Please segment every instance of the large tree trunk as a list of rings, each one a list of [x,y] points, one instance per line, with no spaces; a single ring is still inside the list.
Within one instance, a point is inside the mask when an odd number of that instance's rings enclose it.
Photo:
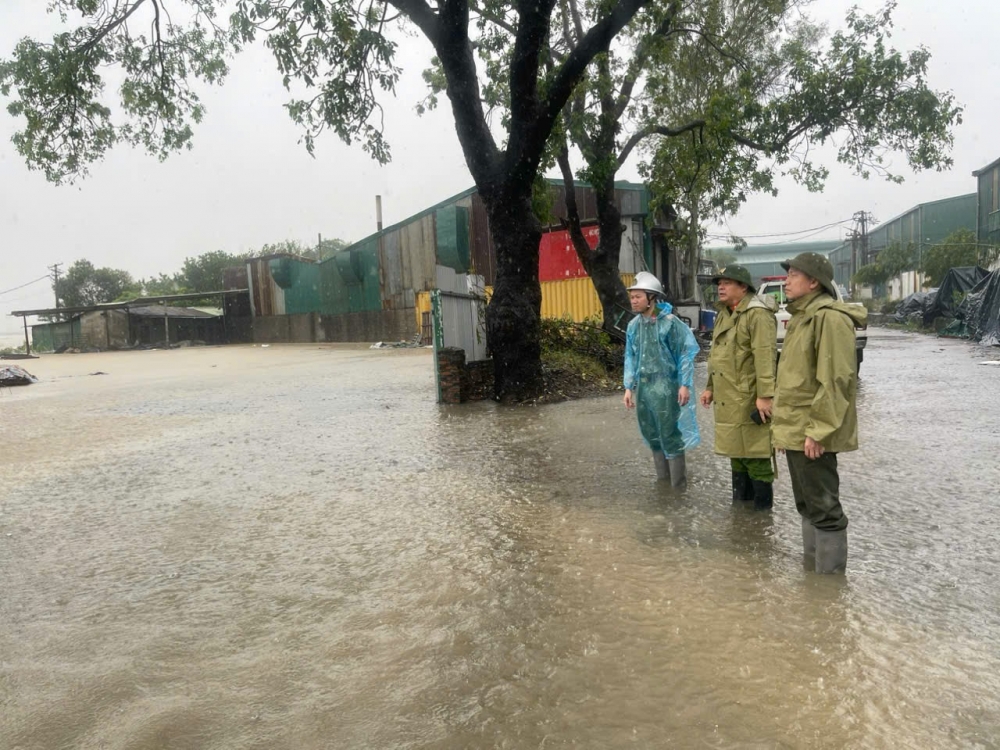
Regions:
[[[696,199],[689,207],[690,222],[686,245],[686,252],[682,268],[683,277],[681,300],[692,300],[696,298],[697,277],[700,254],[700,238],[699,234],[700,224],[700,214]]]
[[[497,259],[497,273],[486,319],[489,343],[494,359],[495,393],[498,398],[531,398],[541,385],[540,307],[541,295],[538,274],[538,250],[542,229],[531,208],[531,187],[551,132],[566,103],[595,56],[608,49],[613,39],[650,0],[620,0],[605,10],[551,74],[546,76],[544,91],[538,90],[541,61],[548,53],[549,25],[556,0],[532,0],[516,5],[518,20],[509,68],[510,114],[506,148],[498,149],[483,108],[473,44],[468,34],[472,4],[462,1],[438,3],[435,10],[423,0],[392,0],[427,36],[435,48],[444,71],[458,135],[468,166],[487,208]]]
[[[685,301],[696,299],[697,277],[700,254],[700,240],[698,232],[700,224],[700,214],[696,203],[686,202],[682,204],[688,211],[687,230],[683,239],[671,247],[666,277],[663,281],[672,300]]]
[[[620,315],[630,309],[630,305],[627,292],[620,275],[620,257],[622,242],[621,214],[614,202],[613,184],[609,196],[605,190],[596,190],[598,217],[599,239],[597,247],[591,251],[580,230],[578,238],[574,236],[574,246],[586,271],[591,278],[601,303],[605,329],[614,333],[614,325]],[[571,230],[571,236],[575,233]]]
[[[498,400],[526,400],[538,394],[542,385],[540,325],[541,291],[539,280],[539,247],[542,226],[532,210],[530,184],[527,189],[481,192],[489,217],[491,234],[496,250],[497,267],[492,297],[486,311],[487,336],[494,363],[494,393]]]
[[[563,175],[567,216],[566,225],[578,257],[591,280],[601,303],[604,329],[613,334],[617,334],[614,325],[622,313],[630,310],[628,294],[621,279],[619,267],[622,238],[621,214],[614,201],[614,175],[594,186],[598,216],[599,239],[597,247],[592,250],[585,238],[575,194],[575,182],[569,163],[568,152],[564,146],[557,158]]]

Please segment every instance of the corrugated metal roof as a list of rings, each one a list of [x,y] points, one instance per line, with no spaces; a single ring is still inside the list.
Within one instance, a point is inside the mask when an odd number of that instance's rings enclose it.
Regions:
[[[165,317],[176,318],[213,318],[218,316],[204,311],[192,308],[166,306],[164,305],[148,305],[150,306],[132,307],[127,310],[132,316],[143,317],[156,317],[161,318]]]
[[[837,240],[802,242],[777,243],[765,245],[749,245],[739,251],[732,245],[708,247],[704,250],[721,250],[735,255],[737,264],[746,265],[752,263],[761,263],[782,261],[804,252],[812,252],[828,255],[843,245],[845,241],[838,239]]]
[[[645,197],[647,190],[643,184],[624,181],[615,181],[616,202],[624,215],[640,215],[648,210],[647,201]],[[442,201],[366,237],[352,244],[347,249],[357,246],[396,230],[423,217],[434,214],[440,209],[457,203],[467,198],[478,194],[478,189],[474,186]],[[581,189],[589,191],[590,187],[589,183],[582,181],[575,181],[579,201]],[[559,188],[563,188],[564,180],[557,178],[545,178],[549,184]],[[586,218],[596,218],[596,207],[589,210],[581,204],[581,212],[587,214]],[[556,196],[556,205],[562,200],[561,196]]]
[[[989,164],[979,169],[972,172],[972,176],[978,177],[981,174],[990,170],[999,164],[1000,164],[1000,157]]]
[[[936,200],[919,203],[889,219],[878,224],[874,227],[868,229],[869,234],[896,221],[908,216],[913,213],[918,211],[923,207],[927,207],[935,205],[964,200],[977,197],[977,193],[973,192]]]

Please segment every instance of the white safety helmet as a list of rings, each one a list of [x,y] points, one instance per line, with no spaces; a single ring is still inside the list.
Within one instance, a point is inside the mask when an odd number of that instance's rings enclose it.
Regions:
[[[639,290],[654,294],[663,298],[664,292],[661,282],[651,273],[643,271],[636,274],[635,283],[631,286],[627,288],[627,291]]]

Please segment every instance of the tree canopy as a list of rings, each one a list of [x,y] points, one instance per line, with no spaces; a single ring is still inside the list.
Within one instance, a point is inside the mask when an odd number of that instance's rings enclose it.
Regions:
[[[13,141],[28,165],[55,182],[72,181],[116,144],[133,144],[162,157],[192,144],[193,126],[205,116],[198,85],[222,82],[231,56],[260,39],[270,49],[290,96],[287,108],[313,154],[318,136],[329,129],[347,143],[357,142],[380,163],[392,155],[381,118],[380,97],[393,94],[401,72],[395,58],[400,41],[415,29],[432,44],[436,60],[431,79],[449,100],[466,163],[485,204],[497,257],[496,278],[486,320],[498,396],[530,397],[540,384],[540,287],[538,279],[539,221],[533,212],[532,193],[541,166],[554,155],[551,138],[564,128],[583,149],[592,141],[585,174],[602,184],[646,136],[659,136],[647,174],[664,201],[676,199],[706,175],[711,210],[730,210],[751,190],[767,189],[779,167],[815,188],[826,174],[800,149],[839,136],[839,158],[865,174],[878,171],[893,179],[882,156],[886,150],[901,150],[915,169],[946,165],[951,127],[961,116],[950,96],[929,91],[924,80],[928,54],[923,50],[904,55],[885,46],[891,3],[881,15],[850,15],[849,28],[821,48],[806,36],[786,33],[785,11],[795,4],[781,0],[691,0],[633,0],[581,4],[574,0],[374,0],[361,4],[340,0],[49,0],[70,26],[50,41],[21,40],[10,59],[0,61],[0,94],[11,99],[7,110],[23,122]],[[697,110],[683,111],[684,97],[701,77],[707,80]],[[106,90],[110,70],[122,81],[115,96]],[[766,52],[771,42],[782,42],[779,65]],[[605,252],[601,267],[614,268],[618,252]],[[687,224],[696,229],[702,217],[696,209]],[[579,108],[581,82],[590,87]],[[612,228],[614,212],[606,211],[605,223]]]
[[[114,301],[124,295],[137,294],[142,288],[127,271],[107,267],[97,268],[87,259],[79,259],[70,266],[65,273],[54,282],[55,293],[62,307],[85,307]]]
[[[912,243],[902,243],[897,241],[890,244],[879,251],[874,261],[859,268],[853,277],[854,283],[876,286],[880,286],[907,271],[918,270],[921,255],[919,247]]]
[[[989,268],[997,259],[1000,247],[979,244],[976,233],[968,229],[958,229],[938,243],[931,246],[924,251],[922,266],[930,286],[939,286],[950,269],[956,267],[979,266]]]
[[[651,82],[644,122],[632,138],[653,134],[645,171],[657,195],[671,198],[699,221],[690,222],[689,231],[698,229],[700,218],[721,218],[735,213],[753,192],[777,194],[776,177],[788,175],[811,191],[822,190],[830,168],[816,159],[816,145],[832,144],[836,150],[836,159],[862,178],[877,176],[900,183],[904,176],[893,164],[893,155],[901,156],[911,171],[951,167],[952,128],[961,123],[962,110],[951,93],[934,91],[927,85],[928,49],[900,52],[889,45],[895,1],[868,16],[853,8],[847,15],[845,27],[826,38],[822,29],[809,22],[794,2],[762,3],[770,12],[759,13],[743,3],[719,3],[718,25],[710,33],[682,38],[665,52],[674,62],[662,65]]]

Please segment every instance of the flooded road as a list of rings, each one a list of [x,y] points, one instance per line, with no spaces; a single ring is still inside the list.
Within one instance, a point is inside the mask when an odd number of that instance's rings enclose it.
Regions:
[[[343,748],[1000,748],[1000,533],[991,516],[1000,495],[1000,369],[977,364],[1000,356],[963,343],[873,329],[859,389],[860,452],[841,456],[842,498],[851,520],[848,576],[822,577],[803,572],[798,519],[782,465],[771,517],[730,508],[728,461],[711,454],[711,413],[699,408],[704,445],[688,457],[689,487],[680,493],[658,485],[633,419],[616,396],[536,408],[438,407],[429,352],[300,346],[50,356],[23,364],[44,382],[0,394],[0,749]]]

